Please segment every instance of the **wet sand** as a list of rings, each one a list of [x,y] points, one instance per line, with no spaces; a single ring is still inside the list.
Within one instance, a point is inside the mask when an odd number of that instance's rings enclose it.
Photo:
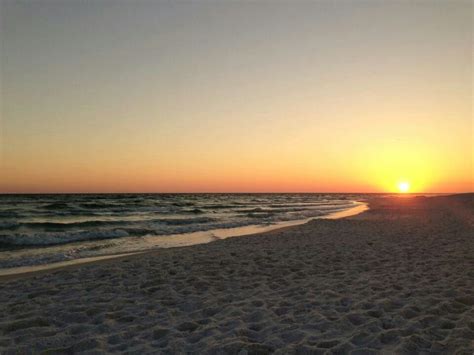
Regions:
[[[375,198],[370,201],[370,210],[356,217],[334,220],[315,220],[303,225],[281,229],[262,234],[223,240],[196,246],[160,250],[156,252],[13,278],[0,278],[0,353],[72,353],[81,352],[181,353],[185,352],[208,353],[350,353],[359,354],[382,353],[472,353],[474,348],[474,193],[456,196],[423,198]]]

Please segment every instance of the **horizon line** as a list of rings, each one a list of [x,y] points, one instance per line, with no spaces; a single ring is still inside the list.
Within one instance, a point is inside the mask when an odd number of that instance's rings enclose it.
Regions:
[[[102,194],[100,195],[139,194],[375,194],[387,194],[408,195],[425,194],[423,195],[444,194],[472,194],[474,191],[454,192],[411,192],[403,193],[394,191],[392,192],[325,192],[307,192],[309,191],[291,192],[235,192],[230,191],[226,192],[0,192],[0,196],[5,195],[95,195]]]

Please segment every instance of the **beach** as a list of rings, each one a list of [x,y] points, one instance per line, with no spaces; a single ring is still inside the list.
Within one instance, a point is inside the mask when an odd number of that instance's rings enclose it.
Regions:
[[[474,347],[474,193],[453,196],[372,198],[368,200],[370,210],[356,216],[336,220],[321,219],[260,234],[220,240],[206,244],[166,249],[50,271],[0,278],[0,353],[101,353],[105,352],[150,353],[209,353],[216,354],[295,353],[322,354],[421,353],[472,354]]]

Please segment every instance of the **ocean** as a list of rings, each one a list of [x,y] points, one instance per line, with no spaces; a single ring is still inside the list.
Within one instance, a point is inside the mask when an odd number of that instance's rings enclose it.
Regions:
[[[0,195],[0,268],[7,268],[45,264],[93,256],[148,250],[153,248],[191,245],[228,237],[264,231],[270,228],[301,223],[310,219],[324,217],[363,205],[359,200],[364,196],[350,194],[78,194],[57,194],[53,195]]]

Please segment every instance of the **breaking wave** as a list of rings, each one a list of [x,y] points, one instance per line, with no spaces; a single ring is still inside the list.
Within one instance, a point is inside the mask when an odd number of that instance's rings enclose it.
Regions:
[[[357,204],[351,195],[295,194],[128,194],[106,195],[0,195],[0,265],[35,264],[28,257],[14,258],[12,253],[21,250],[41,250],[34,253],[36,260],[57,260],[58,256],[45,256],[49,247],[70,245],[73,249],[80,252],[65,253],[63,258],[76,258],[87,249],[87,253],[102,251],[110,243],[123,245],[138,238],[153,236],[166,236],[203,231],[211,233],[215,230],[249,226],[267,226],[282,222],[301,220],[325,215],[353,207]],[[93,242],[94,246],[86,246]]]

